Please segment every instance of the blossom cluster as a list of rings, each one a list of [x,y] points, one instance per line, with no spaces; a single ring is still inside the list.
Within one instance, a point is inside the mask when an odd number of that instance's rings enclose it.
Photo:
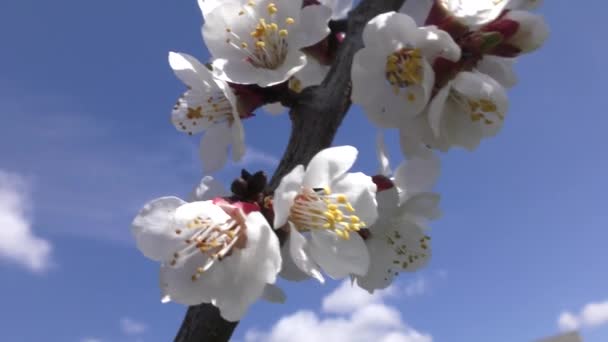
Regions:
[[[382,13],[369,21],[362,32],[364,47],[355,54],[351,71],[353,104],[359,105],[379,131],[377,145],[379,172],[373,176],[350,171],[359,154],[354,146],[330,147],[319,152],[305,165],[298,165],[282,178],[276,189],[269,189],[265,173],[243,171],[228,190],[210,176],[205,176],[186,201],[177,197],[162,197],[148,202],[136,216],[131,227],[138,247],[145,256],[161,263],[160,284],[162,302],[171,301],[188,305],[212,303],[226,320],[237,321],[259,297],[274,302],[283,302],[287,296],[275,285],[278,277],[293,281],[313,278],[323,283],[326,277],[337,279],[350,278],[354,284],[370,292],[388,287],[399,273],[416,271],[427,264],[431,256],[428,222],[439,217],[439,195],[432,191],[441,171],[438,153],[459,146],[473,151],[483,139],[498,133],[508,113],[507,89],[515,84],[513,64],[517,57],[540,47],[549,33],[541,17],[529,12],[541,1],[525,0],[423,0],[406,2],[399,12]],[[323,81],[345,36],[333,23],[347,18],[353,0],[197,0],[203,17],[202,36],[212,58],[206,65],[186,53],[169,52],[169,65],[187,88],[174,107],[170,119],[178,130],[190,134],[203,133],[199,149],[205,175],[224,167],[230,154],[236,162],[245,155],[243,119],[251,118],[259,107],[275,115],[284,111],[281,94],[296,94]],[[383,129],[398,129],[404,161],[392,172],[384,144]]]

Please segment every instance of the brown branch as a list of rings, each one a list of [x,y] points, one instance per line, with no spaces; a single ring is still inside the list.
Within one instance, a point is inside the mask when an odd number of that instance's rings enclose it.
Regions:
[[[271,189],[277,188],[281,178],[299,164],[307,164],[314,155],[321,150],[330,146],[343,119],[350,108],[351,68],[354,54],[363,47],[362,32],[366,23],[378,14],[398,10],[406,0],[363,0],[350,14],[347,23],[346,38],[341,45],[334,62],[327,76],[321,85],[305,89],[297,98],[290,112],[290,116],[292,123],[292,130],[288,145],[270,183]],[[178,333],[175,342],[224,342],[228,341],[238,322],[228,322],[222,319],[217,309],[210,304],[203,304],[189,308]]]

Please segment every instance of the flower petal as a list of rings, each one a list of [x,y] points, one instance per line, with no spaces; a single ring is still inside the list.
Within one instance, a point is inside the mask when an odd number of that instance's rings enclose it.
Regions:
[[[442,134],[441,130],[442,120],[445,113],[445,105],[451,90],[451,84],[447,84],[447,85],[440,89],[439,91],[431,101],[428,108],[428,118],[429,124],[436,138]]]
[[[407,220],[396,221],[394,220],[382,220],[377,226],[373,228],[371,238],[366,241],[369,250],[370,258],[370,263],[369,272],[363,276],[356,277],[357,284],[371,293],[378,289],[383,289],[389,286],[397,275],[403,271],[411,272],[419,269],[427,263],[431,255],[430,242],[422,229],[414,223]]]
[[[376,142],[376,148],[377,156],[379,164],[379,174],[389,177],[392,173],[390,166],[390,161],[388,157],[384,141],[384,136],[382,130],[378,130]]]
[[[243,316],[251,304],[257,300],[262,295],[267,284],[274,284],[277,275],[281,268],[280,248],[278,239],[260,212],[252,212],[246,217],[247,235],[247,243],[245,249],[238,249],[213,267],[218,269],[222,268],[225,273],[225,279],[222,283],[222,288],[213,294],[212,303],[218,307],[223,318],[229,321],[237,321]]]
[[[294,31],[295,31],[296,36],[290,39],[290,43],[293,43],[293,47],[297,49],[310,46],[317,43],[327,36],[330,32],[328,25],[332,12],[329,7],[321,5],[311,5],[302,8],[300,15],[300,19]]]
[[[169,58],[168,56],[169,63],[175,74],[182,82],[192,88],[199,89],[207,89],[213,86],[213,80],[212,73],[205,67],[193,56],[183,53],[169,52]]]
[[[346,277],[350,274],[363,275],[367,273],[369,266],[369,256],[367,248],[362,238],[357,234],[351,234],[348,240],[338,237],[335,233],[325,230],[313,230],[311,234],[310,249],[312,257],[327,275],[334,279],[340,279]]]
[[[510,58],[487,55],[485,55],[477,65],[476,69],[480,72],[489,76],[506,88],[512,88],[517,82],[517,77],[513,69],[513,65],[516,61],[515,58]]]
[[[402,192],[402,198],[407,198],[412,196],[417,193],[429,191],[436,183],[439,177],[440,171],[440,161],[438,157],[434,155],[430,158],[425,159],[419,158],[411,159],[401,163],[395,171],[394,183]]]
[[[402,214],[413,218],[416,222],[435,219],[441,216],[441,212],[438,207],[440,199],[439,194],[427,192],[418,193],[408,198],[402,205],[401,210]]]
[[[228,149],[232,141],[232,131],[227,122],[220,122],[210,127],[203,136],[200,143],[200,156],[203,163],[203,167],[204,173],[209,173],[214,172],[222,168],[226,164],[228,153]]]
[[[317,153],[311,160],[306,169],[306,172],[302,184],[303,186],[311,188],[321,188],[329,185],[332,181],[341,176],[351,168],[357,158],[358,152],[356,148],[348,146],[343,146],[327,148]]]
[[[280,183],[275,192],[273,200],[274,218],[274,223],[273,225],[275,229],[279,229],[287,223],[287,219],[294,202],[294,199],[301,189],[305,173],[303,165],[298,165],[289,173],[282,178]]]
[[[376,198],[376,186],[370,177],[362,173],[347,173],[330,184],[330,188],[333,193],[340,194],[344,194],[354,209],[354,215],[355,215],[368,226],[373,224],[378,217]]]
[[[288,262],[284,264],[284,268],[281,274],[286,280],[299,281],[311,277],[317,279],[320,283],[324,283],[325,281],[316,262],[312,258],[309,243],[303,235],[294,228],[292,224],[290,224],[290,232],[286,245],[288,245],[289,255]],[[298,271],[294,270],[291,264],[295,265]],[[303,273],[305,277],[302,276]]]
[[[418,29],[422,32],[415,43],[415,46],[421,49],[426,57],[432,60],[438,57],[442,57],[451,61],[457,62],[461,56],[461,50],[459,46],[448,33],[433,26],[429,26]]]
[[[519,27],[516,33],[508,41],[508,43],[513,45],[522,50],[522,53],[529,53],[541,47],[549,35],[549,30],[547,25],[542,17],[526,11],[517,10],[513,10],[508,12],[505,18],[519,23]]]
[[[161,197],[147,203],[140,211],[132,222],[132,232],[135,238],[138,249],[147,257],[160,262],[168,260],[175,251],[175,248],[183,241],[175,235],[175,221],[174,217],[176,209],[187,203],[176,197]]]

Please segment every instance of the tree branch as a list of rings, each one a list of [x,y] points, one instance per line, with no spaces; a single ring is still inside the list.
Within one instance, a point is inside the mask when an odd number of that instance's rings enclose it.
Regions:
[[[306,165],[317,152],[330,146],[343,119],[350,108],[351,70],[354,54],[363,47],[362,33],[366,23],[379,14],[391,11],[397,11],[406,0],[363,0],[354,10],[349,13],[345,40],[341,45],[330,71],[321,85],[305,89],[290,112],[292,127],[290,139],[279,165],[270,183],[272,190],[277,187],[282,177],[299,164]]]
[[[378,14],[398,10],[406,0],[362,0],[360,4],[350,13],[347,22],[346,38],[340,47],[335,60],[328,74],[322,84],[318,86],[307,88],[296,98],[290,113],[292,124],[291,136],[281,161],[270,183],[270,188],[275,189],[283,176],[290,172],[298,164],[306,165],[317,152],[330,146],[343,119],[350,108],[351,70],[354,54],[363,47],[362,33],[366,23]],[[224,342],[228,341],[238,322],[228,322],[222,319],[217,309],[210,304],[203,304],[189,308],[175,340],[177,342]]]

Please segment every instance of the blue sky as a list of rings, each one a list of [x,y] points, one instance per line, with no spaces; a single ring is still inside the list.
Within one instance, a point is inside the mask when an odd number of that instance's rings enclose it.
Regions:
[[[32,231],[52,248],[44,253],[46,270],[41,273],[0,253],[0,292],[5,293],[0,310],[0,341],[169,341],[183,318],[184,307],[159,303],[157,283],[158,265],[143,258],[135,248],[129,230],[130,220],[145,201],[165,194],[186,195],[202,175],[196,152],[198,139],[178,134],[169,122],[169,111],[183,88],[166,63],[168,50],[188,52],[204,60],[208,57],[200,36],[200,14],[194,1],[59,1],[5,0],[0,3],[0,163],[0,171],[23,183],[17,189]],[[608,6],[597,0],[578,6],[565,0],[547,1],[541,10],[553,33],[543,49],[518,61],[519,84],[510,92],[511,108],[502,133],[473,153],[456,151],[444,156],[439,188],[444,216],[432,226],[434,258],[426,271],[401,278],[391,295],[375,300],[397,310],[404,324],[439,341],[494,342],[528,341],[558,332],[558,316],[568,310],[582,326],[586,342],[608,341],[608,325],[590,322],[586,314],[576,315],[589,303],[608,302],[607,248],[608,235],[606,202],[608,165],[604,139],[608,104],[604,84],[606,78],[604,33],[608,30],[604,16]],[[339,283],[321,286],[313,282],[284,285],[289,298],[286,305],[255,304],[234,335],[241,341],[249,331],[267,331],[281,318],[309,309],[322,321],[337,313],[321,305]],[[271,172],[288,138],[288,116],[272,117],[261,114],[245,123],[250,152],[244,166]],[[356,169],[375,172],[374,131],[361,112],[355,109],[347,117],[335,144],[353,144],[361,150]],[[230,165],[217,176],[225,181],[232,178],[242,165]],[[394,165],[400,161],[395,136],[389,136]]]

